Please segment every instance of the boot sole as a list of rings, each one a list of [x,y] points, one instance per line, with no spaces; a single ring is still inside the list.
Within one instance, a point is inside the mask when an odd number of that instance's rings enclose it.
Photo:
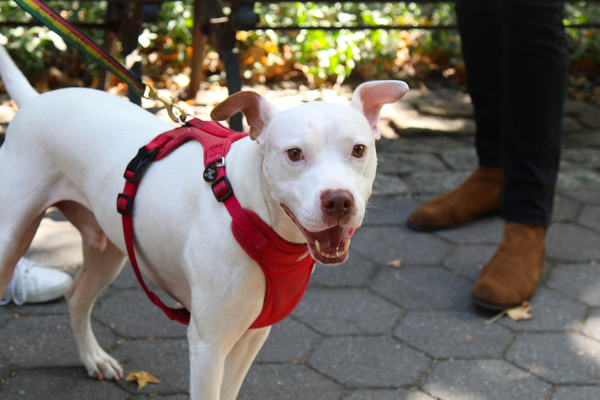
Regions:
[[[474,305],[491,311],[496,311],[496,312],[505,310],[520,306],[523,303],[515,304],[517,305],[512,305],[504,306],[491,303],[488,303],[472,297],[471,300]]]

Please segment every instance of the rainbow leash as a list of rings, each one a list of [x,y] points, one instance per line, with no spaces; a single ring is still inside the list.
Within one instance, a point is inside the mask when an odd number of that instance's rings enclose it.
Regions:
[[[67,42],[85,54],[98,64],[130,86],[138,95],[143,96],[146,88],[146,86],[139,77],[124,67],[103,49],[93,42],[90,38],[73,26],[45,4],[38,0],[15,0],[19,6],[20,6],[43,24],[56,33]]]
[[[141,78],[123,66],[108,53],[82,32],[75,27],[46,5],[39,0],[15,0],[17,4],[39,21],[45,26],[52,30],[67,42],[86,55],[99,65],[123,81],[135,92],[142,97],[163,102],[167,109],[168,114],[175,122],[184,123],[188,115],[186,111],[176,104],[176,100],[172,98],[168,98],[160,95],[156,89],[147,83],[142,81]]]

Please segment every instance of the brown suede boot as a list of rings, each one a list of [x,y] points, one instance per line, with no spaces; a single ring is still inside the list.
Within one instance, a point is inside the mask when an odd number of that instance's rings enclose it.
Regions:
[[[531,298],[534,293],[545,262],[545,236],[546,228],[511,222],[506,222],[503,237],[496,252],[492,258],[484,267],[474,287],[472,295],[475,304],[494,310],[514,307]]]
[[[416,210],[408,217],[407,226],[413,230],[422,231],[430,231],[447,228],[467,222],[479,216],[496,212],[500,210],[499,196],[504,176],[503,168],[486,168],[480,167],[462,184],[456,189],[432,200]]]

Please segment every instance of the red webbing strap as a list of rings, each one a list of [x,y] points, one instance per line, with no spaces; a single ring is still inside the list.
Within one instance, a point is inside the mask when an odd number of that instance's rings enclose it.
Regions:
[[[212,187],[217,200],[224,204],[232,218],[232,224],[235,224],[243,234],[253,245],[258,252],[268,243],[268,239],[262,234],[260,230],[249,218],[237,199],[233,194],[231,187],[227,178],[225,168],[219,168],[219,173]]]

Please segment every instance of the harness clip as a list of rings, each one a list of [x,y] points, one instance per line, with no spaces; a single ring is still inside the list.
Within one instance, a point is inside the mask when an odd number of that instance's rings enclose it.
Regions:
[[[139,149],[139,150],[136,156],[132,159],[128,165],[124,174],[124,177],[126,180],[135,184],[140,180],[143,173],[147,168],[159,152],[158,148],[148,150],[144,147]]]
[[[176,103],[176,99],[172,97],[170,98],[164,96],[159,93],[158,90],[151,85],[147,82],[141,82],[146,85],[146,88],[143,97],[148,99],[162,102],[165,106],[166,109],[169,116],[174,122],[179,123],[183,125],[190,113],[183,108],[183,107]]]

